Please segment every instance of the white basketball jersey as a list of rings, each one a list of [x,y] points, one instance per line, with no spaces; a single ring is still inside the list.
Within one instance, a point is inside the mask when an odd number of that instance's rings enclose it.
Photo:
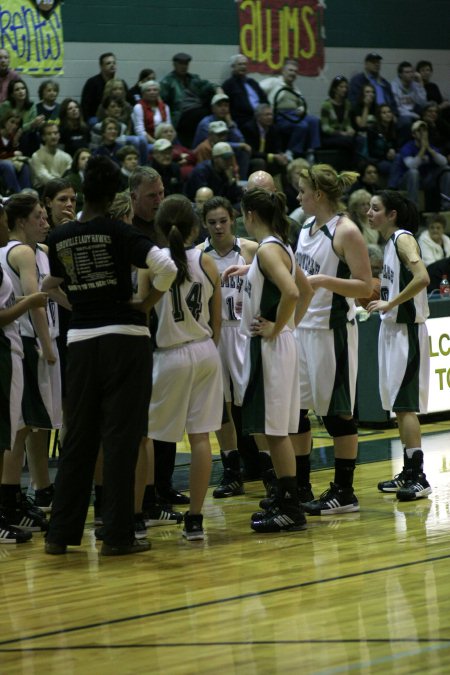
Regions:
[[[398,237],[401,235],[413,236],[409,231],[400,229],[395,231],[386,244],[384,251],[383,269],[382,273],[380,295],[382,300],[388,301],[399,294],[408,284],[413,278],[412,274],[400,259],[398,254],[397,243]],[[382,320],[392,323],[412,324],[417,323],[424,323],[429,315],[429,311],[427,295],[427,290],[425,287],[415,296],[409,300],[380,315]]]
[[[243,281],[242,277],[229,277],[225,283],[221,277],[225,269],[232,265],[245,265],[246,261],[241,254],[240,240],[235,238],[233,246],[227,254],[223,256],[218,253],[214,248],[209,237],[205,241],[204,252],[211,256],[214,260],[219,270],[221,282],[222,306],[222,325],[239,325],[239,320],[235,313],[235,306],[238,301],[242,302]]]
[[[155,306],[155,310],[157,317],[156,342],[157,348],[168,348],[173,347],[212,336],[212,330],[209,324],[210,315],[209,310],[209,302],[214,290],[214,284],[203,269],[201,263],[203,252],[196,249],[187,249],[186,253],[191,280],[184,281],[181,285],[173,284],[169,291],[167,291]],[[170,255],[169,249],[164,250]]]
[[[22,343],[19,331],[19,326],[18,321],[12,321],[12,322],[0,328],[0,339],[7,342],[11,351],[18,354],[23,357]],[[15,305],[16,301],[12,282],[6,270],[0,265],[0,309],[7,309]]]
[[[296,253],[296,262],[307,276],[322,274],[332,277],[346,279],[350,278],[350,271],[347,265],[336,253],[333,247],[333,242],[337,224],[341,216],[338,214],[312,234],[312,228],[315,222],[315,218],[308,219],[300,230]],[[328,329],[342,325],[354,319],[355,313],[355,307],[353,299],[344,297],[324,288],[318,288],[315,292],[307,311],[301,322],[301,328]]]
[[[254,318],[260,315],[267,320],[274,322],[276,319],[276,315],[281,296],[281,292],[275,284],[266,278],[259,266],[258,255],[256,255],[245,278],[244,287],[244,293],[241,326],[241,331],[244,335],[251,336],[250,327]],[[288,254],[291,260],[291,274],[295,280],[295,267],[296,265],[294,255],[290,246],[285,244],[279,239],[273,236],[269,236],[262,240],[258,248],[257,254],[261,246],[274,243],[281,246]],[[285,326],[292,331],[295,327],[294,312]]]
[[[9,255],[11,250],[17,246],[25,244],[17,240],[12,240],[5,247],[0,249],[0,262],[7,271],[13,285],[15,296],[18,297],[25,295],[21,283],[19,274],[13,269],[9,262]],[[38,245],[35,250],[36,262],[36,276],[39,290],[41,290],[43,278],[49,274],[49,263],[47,254]],[[52,339],[56,338],[59,334],[59,323],[57,307],[55,301],[49,300],[47,304],[47,318],[50,335]],[[31,314],[28,312],[18,318],[21,336],[35,338],[36,334],[31,319]]]

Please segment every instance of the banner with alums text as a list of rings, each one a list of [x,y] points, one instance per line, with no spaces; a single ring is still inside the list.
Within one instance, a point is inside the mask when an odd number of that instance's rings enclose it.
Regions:
[[[34,2],[30,0],[0,0],[0,48],[7,49],[10,55],[10,66],[19,73],[24,74],[38,76],[44,75],[49,76],[63,74],[63,67],[64,49],[61,10],[57,3],[45,2]]]
[[[249,60],[249,70],[266,74],[281,69],[286,58],[298,60],[300,75],[313,77],[319,74],[324,65],[324,35],[323,16],[324,4],[323,0],[238,0],[240,39],[240,50]]]

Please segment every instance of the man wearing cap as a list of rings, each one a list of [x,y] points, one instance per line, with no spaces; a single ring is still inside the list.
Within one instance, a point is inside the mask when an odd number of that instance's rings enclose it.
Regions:
[[[253,118],[255,108],[261,103],[268,103],[267,97],[257,81],[247,76],[248,66],[248,58],[241,54],[237,54],[231,58],[231,62],[232,76],[223,83],[223,90],[229,96],[230,109],[232,117],[235,121],[240,129]]]
[[[239,208],[240,200],[242,196],[242,190],[238,183],[237,177],[235,173],[234,160],[235,160],[233,150],[227,142],[217,142],[212,149],[212,159],[203,161],[195,167],[189,179],[186,183],[185,192],[189,199],[194,200],[197,190],[201,187],[210,187],[213,191],[214,195],[226,197],[235,207]]]
[[[193,142],[193,147],[196,148],[208,137],[208,127],[211,122],[219,121],[223,122],[227,125],[228,133],[227,137],[220,140],[225,140],[232,146],[238,164],[241,177],[245,179],[248,174],[248,169],[251,150],[250,146],[246,143],[243,135],[241,131],[233,120],[230,114],[229,97],[223,93],[219,93],[214,96],[211,102],[211,106],[212,114],[208,115],[201,120],[197,127]]]
[[[164,186],[164,192],[166,196],[182,192],[182,184],[179,164],[173,161],[173,151],[171,141],[166,138],[160,138],[154,142],[152,150],[152,158],[150,164],[160,175]]]
[[[274,109],[274,124],[284,139],[284,147],[291,153],[293,158],[305,156],[310,163],[314,162],[314,151],[321,147],[320,128],[320,119],[313,115],[307,114],[306,102],[300,90],[294,86],[298,73],[298,62],[293,59],[286,59],[280,76],[264,78],[260,83],[261,87],[266,93],[270,102]]]
[[[232,147],[233,147],[229,141],[229,131],[225,122],[220,120],[211,122],[208,126],[208,133],[207,138],[198,145],[193,151],[198,163],[203,161],[212,159],[212,149],[215,144],[219,142],[226,142]],[[245,173],[240,175],[240,168],[235,154],[233,164],[233,169],[236,176],[241,176],[245,179],[248,175],[249,153],[247,153],[247,160],[245,166]]]
[[[433,197],[437,198],[437,192],[446,195],[450,194],[450,171],[446,157],[434,146],[429,143],[428,130],[426,123],[422,119],[414,122],[411,128],[413,139],[404,144],[400,149],[398,155],[398,163],[399,173],[393,180],[396,184],[390,184],[390,187],[402,188],[407,190],[409,198],[417,205],[419,189],[424,189],[426,202]],[[445,210],[447,200],[442,199],[441,209]],[[430,208],[436,211],[436,205],[432,204]]]
[[[193,58],[188,54],[181,52],[174,55],[173,60],[173,71],[164,77],[160,83],[160,94],[162,98],[170,107],[173,123],[177,130],[180,142],[187,147],[192,147],[192,142],[196,127],[199,121],[208,114],[210,101],[216,92],[222,91],[219,87],[207,80],[202,79],[197,75],[188,72],[190,62]]]
[[[371,52],[366,55],[364,64],[365,70],[351,78],[350,82],[348,98],[353,106],[357,104],[364,86],[370,84],[375,88],[377,105],[389,105],[394,113],[397,114],[397,108],[395,99],[389,82],[380,75],[382,56],[375,52]]]

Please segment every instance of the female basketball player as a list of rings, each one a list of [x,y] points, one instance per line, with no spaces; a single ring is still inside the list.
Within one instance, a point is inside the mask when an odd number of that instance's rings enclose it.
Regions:
[[[315,515],[326,515],[359,510],[359,504],[353,490],[353,476],[358,447],[357,427],[353,419],[357,369],[357,331],[353,298],[370,296],[371,292],[371,273],[366,244],[356,224],[343,214],[339,202],[344,191],[355,181],[357,174],[351,172],[337,173],[330,165],[318,165],[301,171],[299,183],[299,203],[309,217],[299,234],[296,257],[315,293],[297,333],[300,362],[300,384],[301,400],[300,423],[297,436],[292,437],[297,457],[297,475],[300,487],[300,497],[306,512]],[[314,501],[309,481],[311,442],[310,422],[307,415],[309,408],[321,416],[328,432],[333,437],[335,457],[335,477],[328,490]]]
[[[224,471],[222,480],[213,493],[214,498],[220,498],[243,494],[244,490],[241,473],[236,430],[232,415],[232,401],[235,406],[241,406],[242,371],[246,338],[239,331],[243,279],[232,276],[225,281],[221,280],[222,308],[222,322],[221,335],[218,347],[222,368],[225,401],[228,419],[216,433],[220,448]],[[237,238],[233,234],[234,220],[234,212],[231,203],[224,197],[214,197],[206,202],[203,207],[203,220],[209,236],[198,248],[213,258],[221,275],[231,265],[245,265],[252,262],[258,244],[247,239]]]
[[[173,196],[165,199],[157,211],[156,224],[166,236],[172,257],[178,269],[177,277],[170,290],[154,307],[157,316],[156,347],[154,355],[153,390],[149,414],[149,438],[172,442],[181,441],[186,428],[192,452],[190,479],[190,510],[185,514],[183,536],[190,540],[203,539],[204,535],[201,512],[211,473],[211,452],[209,432],[220,429],[223,409],[223,390],[221,366],[216,346],[220,339],[221,306],[220,275],[211,257],[192,247],[198,232],[198,222],[191,203],[185,197]],[[148,275],[139,272],[139,293],[143,298],[148,292]]]
[[[259,187],[245,193],[242,200],[242,210],[246,229],[258,242],[258,248],[245,280],[241,326],[241,330],[247,337],[243,384],[244,391],[242,415],[244,432],[251,434],[261,433],[265,435],[280,488],[277,503],[268,511],[255,513],[250,527],[259,533],[297,530],[306,528],[306,520],[298,501],[294,450],[288,434],[297,431],[299,415],[299,382],[297,350],[293,333],[295,323],[301,319],[311,298],[312,292],[305,276],[297,266],[288,242],[289,222],[285,215],[285,197],[280,193],[271,193]]]
[[[425,413],[427,409],[430,360],[427,329],[425,322],[429,314],[427,296],[428,274],[421,257],[419,247],[413,235],[418,231],[419,218],[416,206],[397,192],[385,189],[371,198],[368,216],[371,227],[381,233],[386,242],[380,294],[381,300],[370,302],[367,308],[369,312],[379,311],[382,320],[379,337],[379,378],[380,392],[383,408],[396,413],[401,441],[404,447],[404,465],[401,473],[391,480],[379,482],[378,489],[383,492],[395,492],[400,501],[409,501],[424,497],[432,492],[423,470],[423,453],[421,447],[421,432],[417,412]]]
[[[23,351],[17,319],[31,310],[46,307],[48,297],[46,293],[37,292],[16,301],[12,283],[6,271],[0,266],[0,361],[2,365],[0,380],[0,477],[3,469],[3,452],[13,448],[21,414],[21,409],[23,389],[23,372],[22,365]],[[8,519],[0,506],[0,544],[22,543],[31,539],[32,534],[9,524]],[[0,247],[7,246],[9,239],[9,233],[6,214],[2,205],[0,205]]]
[[[56,340],[59,330],[56,302],[50,300],[46,309],[39,307],[20,317],[19,321],[24,353],[24,391],[22,407],[24,426],[17,434],[12,452],[5,456],[1,491],[3,504],[8,510],[8,517],[11,523],[26,527],[34,531],[45,530],[47,526],[43,513],[33,508],[22,497],[20,482],[26,440],[29,467],[34,487],[45,490],[51,485],[48,470],[48,430],[61,428],[61,389],[59,360]],[[10,197],[5,208],[10,232],[9,242],[0,252],[0,259],[11,279],[16,297],[32,294],[41,291],[43,279],[49,270],[47,247],[42,244],[48,232],[48,224],[44,217],[44,211],[35,195],[21,193]],[[68,306],[67,301],[61,293],[58,298]],[[54,298],[59,288],[51,292]],[[31,429],[39,430],[30,434]]]

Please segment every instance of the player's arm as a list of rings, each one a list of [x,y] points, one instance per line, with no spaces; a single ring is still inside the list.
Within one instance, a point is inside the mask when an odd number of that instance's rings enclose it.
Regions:
[[[35,255],[31,248],[25,245],[16,247],[10,252],[10,260],[12,267],[16,269],[20,277],[21,285],[25,295],[31,295],[40,291],[36,273],[36,260]],[[30,314],[32,323],[38,337],[44,358],[50,363],[56,363],[56,357],[53,350],[45,308],[39,307],[30,308]]]
[[[378,311],[384,313],[405,302],[416,296],[422,290],[427,287],[430,281],[427,270],[420,255],[419,247],[414,237],[407,235],[400,235],[397,239],[397,249],[400,259],[413,275],[413,278],[401,292],[388,301],[379,300],[368,303],[367,310],[370,312]]]
[[[222,317],[222,299],[220,275],[216,264],[210,256],[204,255],[202,258],[202,266],[214,286],[213,294],[209,302],[210,319],[209,323],[213,332],[212,338],[217,347],[219,342],[221,329]]]
[[[257,254],[261,269],[264,273],[275,285],[281,293],[280,301],[278,305],[275,323],[268,321],[262,317],[256,317],[254,324],[252,324],[252,334],[261,336],[268,339],[273,339],[277,337],[295,311],[296,306],[299,296],[299,291],[290,270],[291,261],[286,252],[277,244],[267,244],[259,249]]]
[[[299,298],[296,305],[294,321],[295,319],[295,325],[298,325],[305,314],[313,296],[314,292],[306,276],[299,266],[296,264],[296,271],[295,282],[299,292]]]

